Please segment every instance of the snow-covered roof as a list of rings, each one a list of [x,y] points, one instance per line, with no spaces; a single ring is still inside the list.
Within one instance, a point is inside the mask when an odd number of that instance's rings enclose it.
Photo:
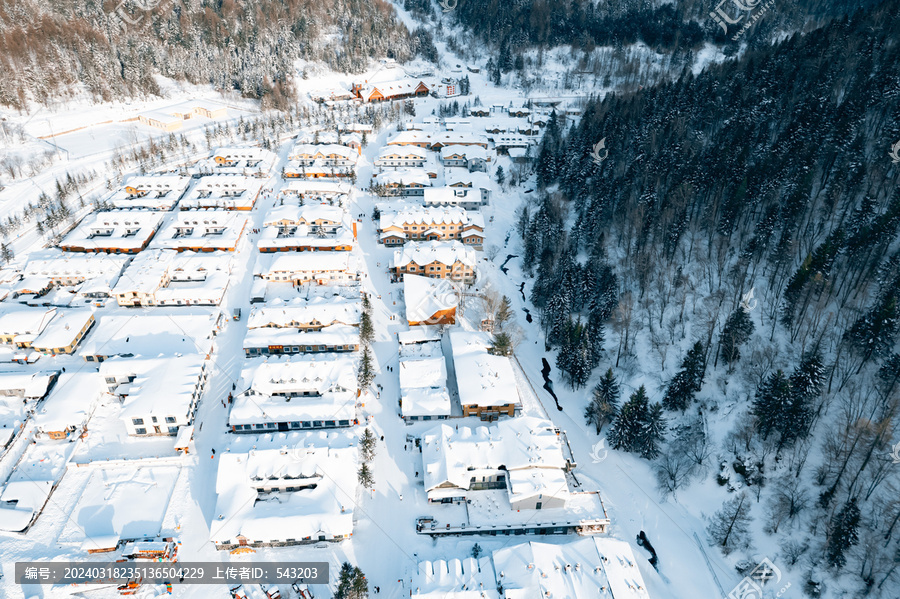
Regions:
[[[234,250],[247,222],[247,216],[239,212],[226,210],[191,210],[177,212],[174,218],[157,233],[151,245],[155,248],[177,249],[182,248],[200,248],[206,251],[213,249]]]
[[[451,412],[451,402],[447,386],[447,371],[444,358],[441,354],[431,357],[404,359],[399,360],[399,372],[401,407],[402,417],[421,416],[436,416],[440,415],[449,416]]]
[[[479,203],[482,201],[480,189],[465,187],[455,187],[446,186],[429,188],[424,190],[423,200],[426,205],[434,204],[441,205],[454,205],[454,204],[475,202]]]
[[[459,303],[459,292],[455,286],[446,279],[437,279],[406,273],[403,283],[406,318],[409,323],[426,322],[439,312],[455,309]]]
[[[440,340],[440,329],[436,326],[416,326],[407,331],[398,332],[398,341],[401,346],[400,351],[403,352],[406,345],[413,345],[432,342]]]
[[[355,358],[349,354],[323,354],[301,355],[246,359],[241,384],[248,391],[236,395],[229,417],[229,425],[277,422],[354,419],[357,387]]]
[[[341,298],[314,297],[307,300],[298,298],[290,303],[274,306],[267,306],[252,309],[247,321],[248,329],[254,329],[264,327],[287,327],[326,326],[334,324],[353,325],[359,325],[361,314],[360,301]]]
[[[60,248],[67,251],[87,251],[110,248],[134,251],[139,250],[151,239],[161,223],[162,215],[159,211],[135,210],[113,211],[93,213],[84,218],[65,238],[60,244]]]
[[[304,143],[298,143],[292,149],[288,157],[291,161],[317,159],[337,159],[348,160],[354,162],[358,160],[359,154],[356,150],[348,146],[334,143],[322,143],[318,144]]]
[[[317,222],[321,222],[338,224],[343,222],[346,213],[340,206],[334,206],[324,203],[312,203],[300,206],[287,204],[273,208],[267,215],[264,222],[264,226],[271,226],[284,221],[294,224],[309,224]]]
[[[403,146],[393,146],[389,145],[380,149],[376,159],[378,161],[405,159],[414,159],[425,160],[429,155],[429,150],[420,147],[411,145]]]
[[[232,256],[227,252],[177,252],[173,250],[154,249],[145,251],[135,257],[112,291],[113,295],[134,293],[150,295],[152,300],[159,304],[175,304],[180,300],[184,302],[218,304],[227,288],[230,273]]]
[[[347,252],[301,252],[299,253],[279,253],[268,256],[261,256],[256,267],[263,269],[259,272],[264,274],[294,272],[357,272],[357,260]]]
[[[499,583],[503,584],[506,599],[530,599],[535,597],[617,599],[649,599],[649,594],[629,543],[615,539],[595,536],[590,538],[583,538],[559,544],[532,542],[501,548],[493,552],[493,560]]]
[[[49,384],[59,373],[55,371],[31,373],[29,372],[17,372],[0,372],[0,391],[4,391],[2,395],[8,395],[22,393],[23,398],[32,400],[41,398],[46,394]]]
[[[422,169],[408,168],[404,169],[391,170],[380,173],[374,176],[376,184],[385,185],[395,185],[408,186],[412,185],[431,186],[431,179],[426,171]]]
[[[490,558],[486,556],[477,560],[471,557],[460,559],[455,558],[448,560],[425,561],[419,562],[411,584],[411,599],[500,599],[493,567]]]
[[[300,433],[290,436],[290,445],[280,449],[253,449],[246,453],[220,453],[216,484],[217,502],[210,528],[210,539],[217,543],[237,543],[237,536],[244,536],[251,542],[302,540],[323,534],[329,537],[351,535],[353,530],[353,512],[356,502],[358,453],[355,435],[348,433]]]
[[[4,305],[0,314],[0,335],[8,336],[23,335],[38,335],[49,323],[55,315],[56,308],[33,308],[21,306]]]
[[[124,396],[123,408],[119,417],[128,421],[136,417],[148,418],[156,415],[163,424],[165,416],[176,416],[183,417],[189,412],[194,394],[200,386],[200,377],[205,357],[198,354],[150,358],[133,358],[113,357],[101,363],[99,373],[101,378],[135,376],[132,382],[120,384],[113,393]]]
[[[487,160],[487,150],[481,146],[473,145],[451,145],[441,147],[441,159],[444,160],[459,156],[467,160],[478,159]]]
[[[387,140],[387,145],[426,144],[428,148],[437,145],[480,145],[487,148],[487,139],[482,135],[471,132],[457,131],[418,131],[414,130],[399,132]]]
[[[472,268],[476,266],[477,258],[475,250],[464,245],[460,241],[446,241],[410,242],[395,251],[393,256],[392,267],[404,267],[410,263],[414,263],[421,266],[437,262],[449,266],[459,262]]]
[[[247,209],[251,208],[265,180],[259,178],[235,174],[217,174],[202,177],[179,204],[183,208],[209,207],[216,208]]]
[[[198,311],[190,314],[167,314],[141,313],[138,318],[134,313],[101,314],[93,331],[82,344],[80,354],[87,356],[110,356],[130,354],[136,356],[155,357],[161,355],[169,355],[195,353],[206,353],[210,350],[212,341],[211,334],[214,323],[214,313]]]
[[[469,212],[462,208],[456,207],[420,207],[409,209],[405,209],[395,212],[386,212],[381,214],[378,229],[382,231],[390,227],[398,227],[402,229],[403,225],[444,225],[448,224],[471,225],[484,229],[484,218],[479,212]]]
[[[123,209],[143,208],[161,210],[170,210],[180,198],[190,184],[191,178],[187,176],[178,174],[151,174],[149,175],[135,175],[128,178],[111,196],[109,200],[116,208]]]
[[[93,317],[92,309],[66,309],[58,310],[56,315],[32,343],[32,347],[37,350],[52,350],[56,348],[63,348],[69,346]]]
[[[44,432],[59,432],[71,427],[77,428],[87,423],[102,392],[100,381],[94,371],[62,373],[52,391],[44,401],[34,418],[37,429]]]
[[[426,491],[431,491],[448,482],[462,489],[468,489],[472,474],[470,469],[495,470],[502,466],[509,472],[516,470],[547,471],[550,476],[555,476],[554,470],[561,472],[567,465],[562,449],[562,440],[556,428],[550,421],[535,417],[524,416],[500,421],[496,425],[473,427],[460,426],[458,430],[452,425],[442,424],[426,432],[422,438],[422,452],[424,467],[424,483]]]
[[[521,403],[517,388],[515,376],[510,358],[489,354],[487,350],[492,344],[491,335],[485,332],[453,330],[449,335],[459,396],[462,405],[492,406]]]
[[[258,328],[249,330],[243,342],[243,348],[266,348],[272,346],[298,346],[302,352],[306,348],[315,348],[321,346],[329,347],[359,345],[359,331],[357,327],[340,325],[325,326],[320,330],[304,330],[293,328]]]
[[[47,248],[30,253],[23,271],[26,277],[46,277],[57,280],[69,280],[74,281],[81,280],[100,279],[107,284],[114,283],[128,261],[128,256],[112,254],[106,255],[85,254],[66,252],[53,248]]]
[[[331,181],[299,181],[293,180],[288,182],[281,190],[281,194],[285,194],[292,193],[300,195],[327,196],[331,196],[345,194],[349,194],[352,189],[348,184]]]

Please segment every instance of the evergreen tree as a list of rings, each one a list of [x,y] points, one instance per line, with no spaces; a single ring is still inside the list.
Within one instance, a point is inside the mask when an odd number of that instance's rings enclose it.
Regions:
[[[858,530],[861,516],[856,498],[851,498],[837,514],[832,519],[825,550],[827,563],[833,568],[840,569],[844,567],[847,561],[846,552],[859,542]]]
[[[650,406],[645,387],[641,386],[631,395],[629,399],[620,409],[608,434],[608,438],[613,448],[638,453],[649,460],[659,454],[659,445],[663,438],[666,428],[666,422],[662,415],[662,407],[658,404]]]
[[[360,337],[364,344],[368,345],[374,338],[374,329],[369,311],[363,311],[361,315],[359,331]]]
[[[3,243],[0,246],[0,256],[4,263],[8,263],[14,258],[13,252],[7,243]]]
[[[358,383],[360,391],[365,391],[371,384],[375,376],[374,365],[371,350],[367,347],[365,347],[362,354],[358,370]]]
[[[512,355],[512,343],[508,334],[503,332],[495,334],[492,345],[488,350],[490,354],[502,356],[508,356]]]
[[[592,396],[585,411],[585,417],[588,424],[593,424],[598,435],[606,423],[612,422],[618,411],[618,405],[620,394],[619,385],[614,375],[612,368],[609,368],[593,390]]]
[[[756,419],[756,429],[765,439],[774,432],[781,432],[788,424],[792,401],[792,391],[790,381],[782,370],[778,370],[767,378],[757,391],[751,410]]]
[[[495,325],[500,329],[502,329],[504,324],[512,318],[513,314],[510,299],[504,295],[494,317]]]
[[[376,451],[376,437],[368,427],[363,430],[364,431],[360,438],[359,446],[360,448],[360,454],[363,461],[367,463],[373,461]]]
[[[363,462],[360,467],[358,473],[358,480],[360,485],[367,489],[371,489],[374,484],[374,479],[370,468],[367,462]]]
[[[334,595],[335,599],[366,599],[368,596],[368,583],[362,571],[357,567],[353,566],[348,562],[344,562],[339,573],[337,590]]]
[[[505,174],[504,170],[502,166],[498,166],[495,174],[495,178],[498,184],[502,186],[505,181]]]
[[[672,411],[679,410],[683,412],[693,401],[696,393],[701,389],[705,371],[705,361],[703,344],[698,340],[686,355],[681,364],[681,369],[670,382],[663,400],[665,408]]]
[[[743,306],[739,306],[728,318],[723,328],[720,338],[720,355],[726,364],[731,364],[739,359],[740,355],[740,346],[744,344],[750,337],[754,331],[755,326],[748,313]]]

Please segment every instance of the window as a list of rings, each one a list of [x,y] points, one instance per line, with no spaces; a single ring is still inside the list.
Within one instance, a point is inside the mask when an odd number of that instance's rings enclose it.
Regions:
[[[171,424],[176,422],[176,418],[171,416],[167,416],[165,420],[166,422]]]
[[[144,420],[141,418],[133,418],[132,422],[133,422],[134,425],[142,425],[144,424]]]
[[[266,427],[262,424],[255,424],[255,428],[258,429],[263,429]]]
[[[116,382],[116,378],[114,377],[105,377],[105,379],[106,383],[111,384],[115,383]]]
[[[277,424],[275,423],[267,423],[266,426],[267,429],[273,429],[277,427]]]
[[[168,432],[171,434],[176,434],[178,431],[178,427],[174,427],[168,427]]]
[[[349,420],[340,420],[338,421],[340,426],[349,426],[350,423]]]
[[[152,417],[152,422],[155,423],[157,422],[157,417],[155,416]]]
[[[146,428],[136,428],[135,430],[135,434],[140,435],[145,435],[147,431],[146,432]]]

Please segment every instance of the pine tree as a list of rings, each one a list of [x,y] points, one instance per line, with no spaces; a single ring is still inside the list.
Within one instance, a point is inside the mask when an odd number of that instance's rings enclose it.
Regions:
[[[363,461],[367,463],[373,461],[376,451],[376,437],[367,426],[361,436],[359,444],[361,457],[362,457]]]
[[[792,391],[790,381],[782,370],[778,370],[767,378],[757,392],[751,410],[756,419],[756,429],[765,439],[773,432],[781,432],[788,421],[792,402]]]
[[[672,411],[679,410],[683,412],[693,401],[696,393],[702,388],[702,384],[705,373],[704,345],[698,340],[686,355],[681,364],[681,369],[670,382],[663,400],[665,408]]]
[[[614,375],[612,368],[609,368],[593,390],[592,397],[585,411],[585,417],[588,424],[593,424],[598,435],[606,423],[612,422],[618,412],[618,405],[620,394],[619,385]]]
[[[364,344],[368,345],[374,338],[374,329],[370,315],[368,311],[363,311],[361,315],[359,331],[360,337]]]
[[[360,467],[358,473],[358,480],[360,485],[367,489],[371,489],[374,484],[374,479],[371,470],[366,462],[363,462]]]
[[[512,343],[511,339],[507,333],[501,332],[495,335],[491,346],[488,350],[489,353],[493,355],[504,356],[510,356],[512,353]]]
[[[846,552],[859,542],[858,529],[861,515],[856,498],[851,498],[835,516],[832,520],[825,550],[827,563],[833,568],[840,569],[844,567],[847,561]]]
[[[747,311],[741,306],[730,315],[723,328],[720,338],[720,355],[726,364],[730,364],[737,361],[740,356],[740,346],[744,344],[750,337],[754,331],[755,326]]]
[[[513,314],[510,299],[504,295],[494,317],[495,325],[500,329],[502,329],[504,324],[512,318]]]
[[[344,562],[341,567],[338,579],[338,585],[334,597],[336,599],[366,599],[368,596],[368,583],[363,573],[359,567],[352,566],[349,562]]]
[[[3,243],[0,246],[0,256],[4,263],[9,263],[14,257],[13,253],[11,249],[7,243]]]
[[[502,166],[498,166],[496,170],[495,176],[496,182],[497,180],[498,185],[503,185],[505,181],[505,174],[504,170]]]
[[[375,374],[371,350],[367,347],[365,347],[362,354],[358,371],[358,382],[359,388],[362,392],[369,387],[374,379]]]
[[[662,415],[662,408],[659,403],[650,406],[645,387],[641,385],[630,397],[628,401],[621,407],[608,435],[612,448],[639,453],[645,458],[650,459],[659,454],[659,445],[662,441],[666,428],[666,422]]]
[[[737,549],[748,545],[748,535],[749,525],[752,520],[750,513],[750,502],[745,492],[725,502],[722,508],[714,514],[707,528],[709,536],[722,550],[726,555]]]

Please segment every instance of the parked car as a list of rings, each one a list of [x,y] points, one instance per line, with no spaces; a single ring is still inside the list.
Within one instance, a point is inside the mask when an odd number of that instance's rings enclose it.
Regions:
[[[233,318],[235,321],[239,321],[241,317],[241,309],[236,307],[233,311]]]
[[[292,588],[297,594],[301,599],[316,599],[306,583],[298,583],[296,582],[292,584]]]

